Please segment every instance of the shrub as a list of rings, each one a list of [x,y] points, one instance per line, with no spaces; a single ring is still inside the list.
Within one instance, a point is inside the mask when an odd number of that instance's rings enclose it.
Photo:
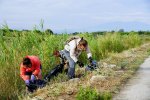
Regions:
[[[96,89],[93,89],[89,87],[83,88],[81,87],[77,94],[76,99],[77,100],[111,100],[112,98],[112,96],[110,92],[105,92],[101,94],[96,91]]]
[[[100,95],[97,93],[95,89],[91,89],[90,87],[86,87],[88,88],[83,89],[85,88],[80,88],[79,92],[77,93],[76,100],[99,100],[100,99]]]

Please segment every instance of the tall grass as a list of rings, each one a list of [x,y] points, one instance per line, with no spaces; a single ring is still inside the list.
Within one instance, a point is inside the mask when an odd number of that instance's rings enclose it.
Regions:
[[[81,36],[83,36],[87,39],[89,43],[90,49],[94,58],[98,60],[99,60],[106,57],[111,53],[118,53],[128,49],[131,48],[138,46],[142,44],[142,39],[138,34],[134,34],[132,33],[128,35],[122,35],[119,33],[112,34],[108,33],[104,34],[106,35],[98,35],[94,37],[91,33],[91,35],[87,34],[89,35],[82,34]],[[81,59],[87,60],[86,59],[86,57],[84,53],[81,57]]]
[[[38,56],[41,60],[43,68],[43,74],[45,74],[52,68],[53,68],[56,63],[58,63],[58,59],[50,56],[52,54],[53,50],[59,50],[63,49],[64,43],[68,37],[69,35],[65,34],[57,35],[47,35],[43,33],[39,34],[33,31],[34,32],[22,32],[18,33],[12,32],[16,35],[11,35],[10,31],[7,35],[9,36],[3,36],[3,32],[0,32],[0,66],[1,70],[0,71],[0,98],[3,99],[14,99],[16,100],[18,95],[25,93],[23,92],[25,88],[24,83],[21,79],[19,75],[20,63],[21,62],[23,57],[27,55],[34,55]],[[102,58],[106,57],[110,54],[108,53],[116,52],[120,52],[126,49],[128,49],[139,45],[143,42],[142,41],[139,35],[135,34],[123,35],[117,34],[110,34],[93,36],[92,34],[79,34],[79,35],[84,37],[88,40],[89,46],[93,55],[93,59],[94,58],[98,60]],[[86,61],[86,57],[84,53],[80,56],[85,63]]]

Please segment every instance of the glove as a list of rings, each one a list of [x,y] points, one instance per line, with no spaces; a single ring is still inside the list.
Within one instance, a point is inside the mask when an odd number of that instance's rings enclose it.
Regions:
[[[29,80],[25,80],[25,83],[28,87],[30,83],[30,81]]]
[[[91,65],[93,60],[92,57],[89,57],[88,59],[90,63]]]
[[[81,68],[85,66],[84,65],[82,62],[77,61],[77,63]]]
[[[33,83],[36,79],[35,74],[34,76],[32,73],[30,81],[31,80]]]

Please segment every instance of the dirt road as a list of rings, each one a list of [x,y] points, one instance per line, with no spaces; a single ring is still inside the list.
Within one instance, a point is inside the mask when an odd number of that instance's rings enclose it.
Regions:
[[[114,96],[113,100],[150,100],[150,57],[145,60],[145,61],[140,67],[138,71],[134,77],[130,79],[128,83],[121,89],[120,93],[115,96]]]

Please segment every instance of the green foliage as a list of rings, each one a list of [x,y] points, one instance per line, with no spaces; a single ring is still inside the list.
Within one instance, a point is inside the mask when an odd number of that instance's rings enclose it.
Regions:
[[[112,53],[117,52],[118,53],[123,51],[124,50],[138,46],[142,43],[140,36],[137,34],[133,34],[135,33],[127,35],[122,35],[118,33],[112,34],[107,33],[107,34],[103,36],[99,36],[97,45],[96,45],[99,49],[99,51],[98,51],[102,58],[106,57],[106,55],[107,57],[109,53]]]
[[[98,100],[112,100],[112,94],[109,92],[105,92],[100,95],[100,99]]]
[[[88,88],[83,89],[85,88],[80,88],[80,89],[77,94],[76,99],[77,100],[99,100],[100,96],[96,91],[95,89],[92,89],[88,87]]]
[[[83,88],[81,87],[76,96],[76,100],[111,100],[112,98],[112,97],[111,93],[107,92],[105,92],[101,94],[96,91],[96,89],[93,89],[89,87],[85,88]]]
[[[52,30],[50,29],[46,29],[45,32],[45,34],[49,34],[50,35],[54,34]]]
[[[101,52],[102,56],[104,56],[109,52],[120,52],[124,50],[124,48],[122,40],[122,36],[120,34],[116,34],[110,35],[112,34],[107,34],[103,37],[100,37],[98,40],[98,45],[100,49],[101,47]]]
[[[124,31],[124,29],[119,29],[119,31],[117,31],[123,33]]]
[[[135,47],[141,44],[142,43],[141,38],[139,35],[133,32],[132,32],[128,35],[124,35],[123,41],[124,45],[124,46],[126,49]]]
[[[44,31],[44,21],[45,20],[41,19],[40,24],[41,25],[39,25],[43,33]]]

